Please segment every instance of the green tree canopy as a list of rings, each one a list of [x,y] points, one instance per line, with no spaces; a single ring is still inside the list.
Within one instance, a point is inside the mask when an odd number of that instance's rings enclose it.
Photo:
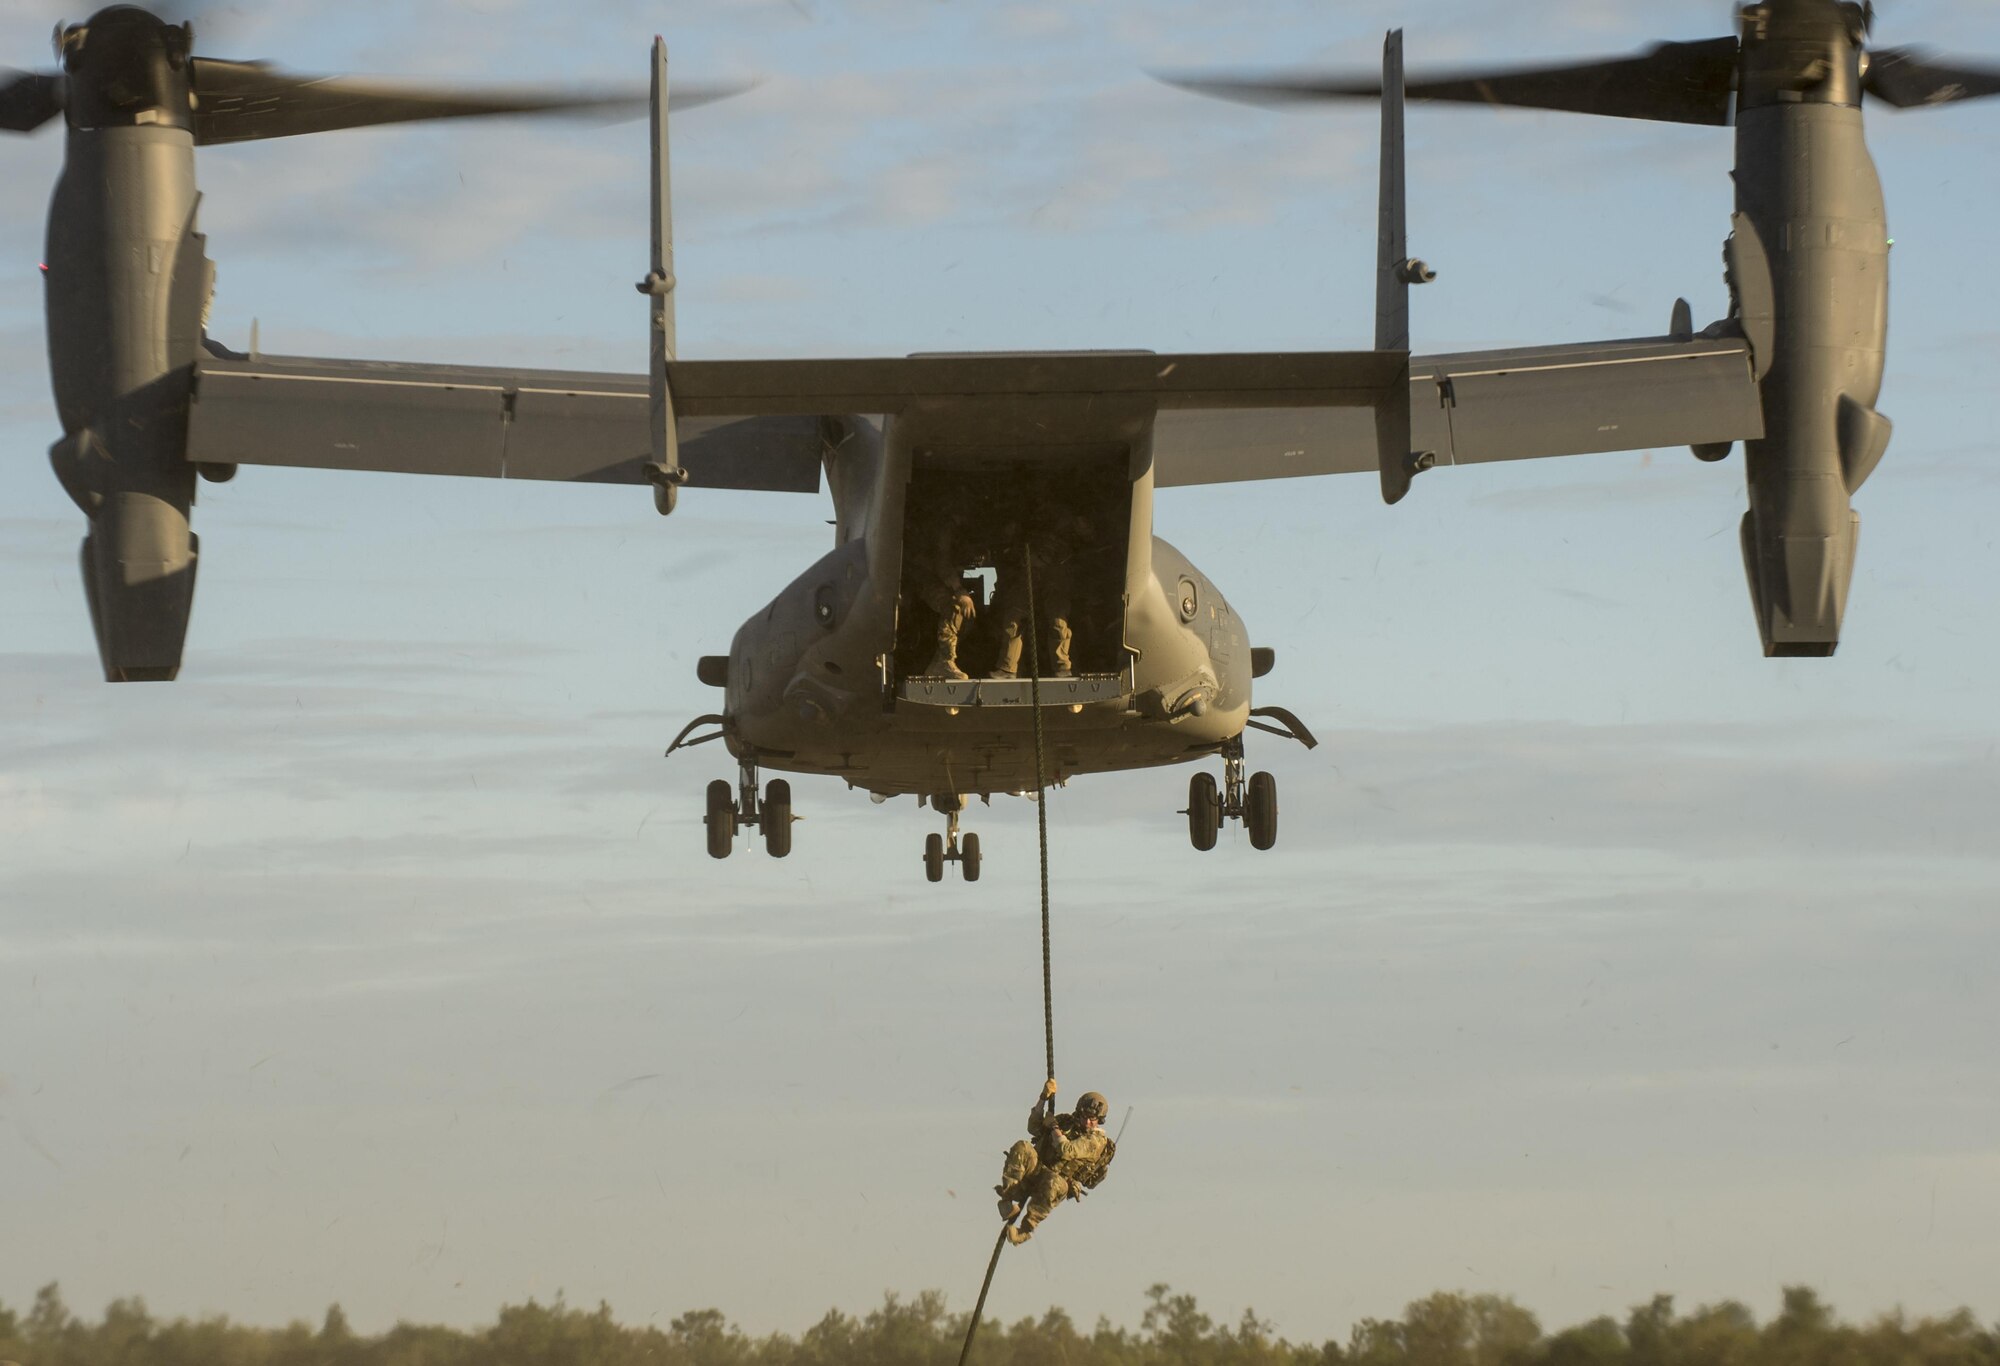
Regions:
[[[1915,1321],[1899,1311],[1864,1325],[1847,1325],[1808,1287],[1785,1287],[1779,1314],[1762,1327],[1746,1306],[1729,1300],[1681,1314],[1667,1295],[1632,1308],[1622,1321],[1607,1317],[1546,1334],[1532,1313],[1504,1296],[1445,1291],[1411,1302],[1398,1318],[1361,1320],[1343,1342],[1290,1342],[1250,1308],[1223,1320],[1201,1309],[1194,1296],[1159,1283],[1147,1289],[1136,1331],[1101,1320],[1085,1335],[1062,1309],[983,1328],[973,1356],[978,1366],[2000,1366],[2000,1330],[1983,1324],[1969,1311]],[[606,1303],[587,1310],[556,1300],[504,1306],[491,1326],[472,1330],[403,1323],[375,1336],[356,1333],[338,1304],[330,1305],[318,1330],[302,1322],[275,1329],[236,1324],[224,1318],[159,1320],[138,1297],[114,1299],[94,1322],[74,1316],[53,1283],[42,1288],[25,1314],[0,1304],[0,1363],[47,1366],[955,1366],[968,1319],[935,1290],[906,1298],[893,1293],[862,1316],[833,1310],[798,1336],[751,1337],[716,1308],[690,1309],[662,1328],[621,1325]]]

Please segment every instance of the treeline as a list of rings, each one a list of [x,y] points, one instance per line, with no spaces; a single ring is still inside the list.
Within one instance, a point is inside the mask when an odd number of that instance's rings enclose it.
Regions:
[[[1441,1293],[1409,1304],[1400,1319],[1361,1321],[1345,1342],[1292,1343],[1248,1310],[1233,1322],[1216,1322],[1191,1297],[1156,1284],[1136,1332],[1101,1321],[1085,1332],[1058,1308],[1011,1324],[983,1324],[973,1355],[979,1366],[1878,1366],[2000,1366],[2000,1330],[1982,1325],[1968,1312],[1913,1321],[1897,1313],[1864,1325],[1842,1324],[1809,1288],[1785,1289],[1782,1313],[1766,1325],[1734,1301],[1678,1313],[1670,1297],[1551,1334],[1527,1311],[1506,1297]],[[157,1321],[138,1299],[115,1300],[95,1323],[74,1316],[51,1284],[24,1314],[0,1306],[0,1363],[47,1366],[640,1366],[955,1366],[967,1322],[935,1290],[907,1300],[890,1294],[881,1306],[858,1318],[834,1310],[801,1335],[750,1336],[712,1308],[683,1314],[665,1328],[620,1326],[604,1304],[588,1311],[563,1303],[508,1306],[492,1326],[472,1331],[404,1324],[375,1337],[354,1333],[337,1304],[321,1322],[267,1330],[221,1319]]]

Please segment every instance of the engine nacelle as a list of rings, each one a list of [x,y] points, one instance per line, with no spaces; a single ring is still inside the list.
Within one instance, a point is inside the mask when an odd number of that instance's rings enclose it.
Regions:
[[[1856,555],[1859,515],[1848,510],[1844,526],[1829,534],[1787,534],[1781,524],[1775,532],[1765,529],[1754,509],[1746,513],[1739,529],[1746,571],[1766,657],[1830,657],[1835,653]]]
[[[199,544],[189,525],[194,483],[191,469],[126,468],[113,458],[93,432],[85,430],[55,444],[50,461],[66,491],[91,520],[81,551],[82,576],[106,681],[172,681],[177,675],[191,612]]]
[[[1828,657],[1835,652],[1856,557],[1860,521],[1849,501],[1885,455],[1892,433],[1891,421],[1848,395],[1840,395],[1833,425],[1837,449],[1826,453],[1792,450],[1767,442],[1751,444],[1751,509],[1742,521],[1740,534],[1748,581],[1767,657]]]

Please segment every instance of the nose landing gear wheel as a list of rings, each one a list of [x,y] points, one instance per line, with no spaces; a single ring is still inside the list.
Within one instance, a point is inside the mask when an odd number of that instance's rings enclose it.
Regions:
[[[774,779],[768,784],[761,814],[761,828],[767,853],[774,858],[785,858],[792,849],[792,804],[789,783],[782,779]]]
[[[718,779],[710,783],[707,789],[707,811],[705,822],[707,833],[707,851],[712,858],[723,859],[730,855],[736,830],[735,793],[728,780]]]
[[[1272,849],[1277,839],[1278,811],[1276,781],[1270,773],[1261,771],[1250,776],[1247,788],[1243,818],[1253,847],[1261,851]]]
[[[1215,847],[1221,822],[1221,810],[1216,779],[1211,773],[1201,772],[1191,776],[1189,784],[1188,805],[1185,812],[1188,818],[1190,839],[1194,849],[1208,851]]]
[[[946,863],[955,863],[959,865],[963,879],[968,882],[978,881],[981,867],[981,853],[978,835],[968,832],[960,834],[960,816],[966,800],[957,794],[940,794],[929,799],[935,808],[947,814],[947,829],[942,835],[935,833],[928,835],[925,841],[924,864],[927,879],[933,883],[942,881]]]

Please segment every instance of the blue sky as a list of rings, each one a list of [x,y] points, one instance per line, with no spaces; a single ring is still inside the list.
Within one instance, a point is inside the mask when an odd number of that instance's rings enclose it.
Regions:
[[[1186,847],[1182,772],[1079,781],[1053,801],[1060,1072],[1135,1114],[1112,1182],[1004,1266],[993,1308],[1133,1318],[1157,1279],[1316,1337],[1443,1285],[1500,1290],[1563,1322],[1667,1293],[1774,1305],[1780,1281],[1812,1281],[1850,1312],[1966,1305],[1998,1317],[2000,1106],[1993,1097],[2000,729],[1992,710],[2000,490],[1990,438],[1995,106],[1872,117],[1895,236],[1889,459],[1861,495],[1861,564],[1836,661],[1762,660],[1735,549],[1742,471],[1675,450],[1440,473],[1391,510],[1364,477],[1164,494],[1158,529],[1208,571],[1280,661],[1259,697],[1298,710],[1327,743],[1251,751],[1283,785],[1280,848]],[[916,857],[932,815],[802,780],[794,856],[703,857],[698,804],[716,753],[658,758],[685,719],[714,705],[692,666],[828,544],[824,500],[690,492],[667,523],[640,492],[247,469],[197,509],[205,557],[182,681],[111,689],[98,678],[74,560],[83,525],[42,458],[53,437],[34,271],[59,137],[0,141],[0,434],[0,967],[0,1301],[59,1277],[79,1305],[138,1291],[160,1309],[281,1320],[343,1300],[359,1323],[481,1319],[504,1300],[564,1291],[641,1321],[712,1303],[759,1330],[935,1284],[968,1303],[990,1231],[989,1174],[1040,1080],[1032,808],[978,810],[985,880],[929,887]],[[642,79],[650,34],[668,33],[678,74],[763,77],[756,92],[676,122],[681,350],[702,357],[1110,346],[1222,350],[1361,345],[1371,320],[1374,120],[1368,111],[1290,116],[1194,101],[1145,79],[1148,66],[1372,62],[1384,27],[1407,25],[1412,62],[1603,52],[1723,32],[1725,5],[1510,5],[1269,3],[1252,18],[1190,3],[593,5],[580,17],[494,2],[421,7],[269,5],[206,50],[315,69]],[[362,132],[202,154],[219,337],[289,353],[637,370],[644,364],[645,128],[500,125]],[[1676,294],[1718,317],[1730,147],[1718,131],[1420,108],[1410,120],[1412,245],[1443,273],[1414,308],[1423,351],[1661,332]],[[1909,0],[1886,15],[1880,39],[2000,53],[2000,14],[1966,0]],[[57,9],[13,0],[0,20],[15,65],[39,63]]]

